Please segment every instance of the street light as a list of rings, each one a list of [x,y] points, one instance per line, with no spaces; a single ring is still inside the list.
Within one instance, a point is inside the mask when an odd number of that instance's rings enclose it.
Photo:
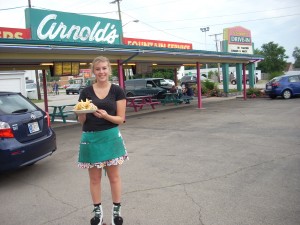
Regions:
[[[136,19],[137,20],[133,20],[128,22],[121,26],[123,27],[128,24],[132,22],[138,23],[140,21]]]
[[[205,32],[205,50],[207,50],[206,43],[206,32],[210,31],[209,30],[209,27],[203,27],[205,28],[201,28],[199,29],[203,32]],[[208,72],[207,63],[206,66],[206,78],[208,78]]]

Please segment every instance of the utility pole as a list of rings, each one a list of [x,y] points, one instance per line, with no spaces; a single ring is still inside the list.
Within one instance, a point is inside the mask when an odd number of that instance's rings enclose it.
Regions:
[[[216,50],[218,53],[218,41],[217,37],[218,35],[222,35],[224,33],[220,33],[216,34],[208,35],[210,36],[214,36],[215,38],[216,46]],[[217,63],[218,67],[218,78],[219,84],[221,82],[220,77],[220,63]]]
[[[117,3],[118,7],[119,21],[120,19],[121,25],[122,23],[121,14],[120,5],[120,1],[123,1],[121,0],[115,0],[111,2],[110,3],[110,4],[114,4]]]
[[[31,8],[31,0],[28,0],[28,7]]]
[[[208,27],[203,27],[205,28],[201,28],[199,29],[203,32],[205,32],[205,49],[207,52],[206,39],[206,32],[208,32],[210,28]],[[206,62],[206,78],[208,78],[208,67]]]

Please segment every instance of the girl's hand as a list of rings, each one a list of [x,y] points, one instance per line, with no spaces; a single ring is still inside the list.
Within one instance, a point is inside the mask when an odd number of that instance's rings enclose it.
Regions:
[[[76,114],[79,122],[82,124],[85,122],[86,118],[86,114]]]
[[[107,118],[108,114],[105,110],[101,109],[98,109],[97,111],[93,113],[94,115],[95,116],[99,118],[103,118],[103,119]]]

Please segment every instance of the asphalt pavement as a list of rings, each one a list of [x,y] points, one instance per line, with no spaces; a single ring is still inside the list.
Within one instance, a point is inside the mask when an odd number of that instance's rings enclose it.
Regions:
[[[143,109],[140,113],[128,112],[127,122],[120,127],[130,158],[121,168],[123,186],[122,209],[124,224],[133,225],[183,225],[300,225],[300,121],[299,117],[300,105],[300,97],[291,100],[260,98],[244,100],[240,98],[230,98],[213,98],[203,99],[203,109],[197,108],[197,100],[190,105],[169,106],[161,110]],[[81,130],[79,123],[68,126],[55,126],[58,148],[53,155],[29,167],[0,175],[0,224],[11,225],[64,225],[68,224],[77,225],[89,224],[92,213],[92,209],[87,172],[76,165]],[[111,209],[111,200],[108,179],[103,175],[102,191],[103,195],[104,221],[109,224]]]

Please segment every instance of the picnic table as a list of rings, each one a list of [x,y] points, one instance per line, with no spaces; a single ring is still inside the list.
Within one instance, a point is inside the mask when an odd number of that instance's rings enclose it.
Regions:
[[[133,107],[136,113],[139,110],[137,109],[142,110],[145,105],[149,105],[153,108],[151,109],[155,109],[155,105],[159,104],[161,102],[155,101],[153,101],[152,96],[136,96],[132,97],[127,97],[126,100],[126,106],[129,107]]]
[[[180,104],[184,101],[182,99],[178,98],[178,93],[164,93],[165,98],[160,100],[163,105],[165,105],[167,103],[174,103],[176,105]]]
[[[53,109],[52,113],[49,113],[49,115],[51,118],[51,122],[54,122],[57,117],[62,119],[63,123],[65,123],[67,122],[66,119],[69,115],[74,115],[74,112],[72,111],[75,105],[76,104],[68,104],[64,105],[52,105],[47,107],[53,108]]]

